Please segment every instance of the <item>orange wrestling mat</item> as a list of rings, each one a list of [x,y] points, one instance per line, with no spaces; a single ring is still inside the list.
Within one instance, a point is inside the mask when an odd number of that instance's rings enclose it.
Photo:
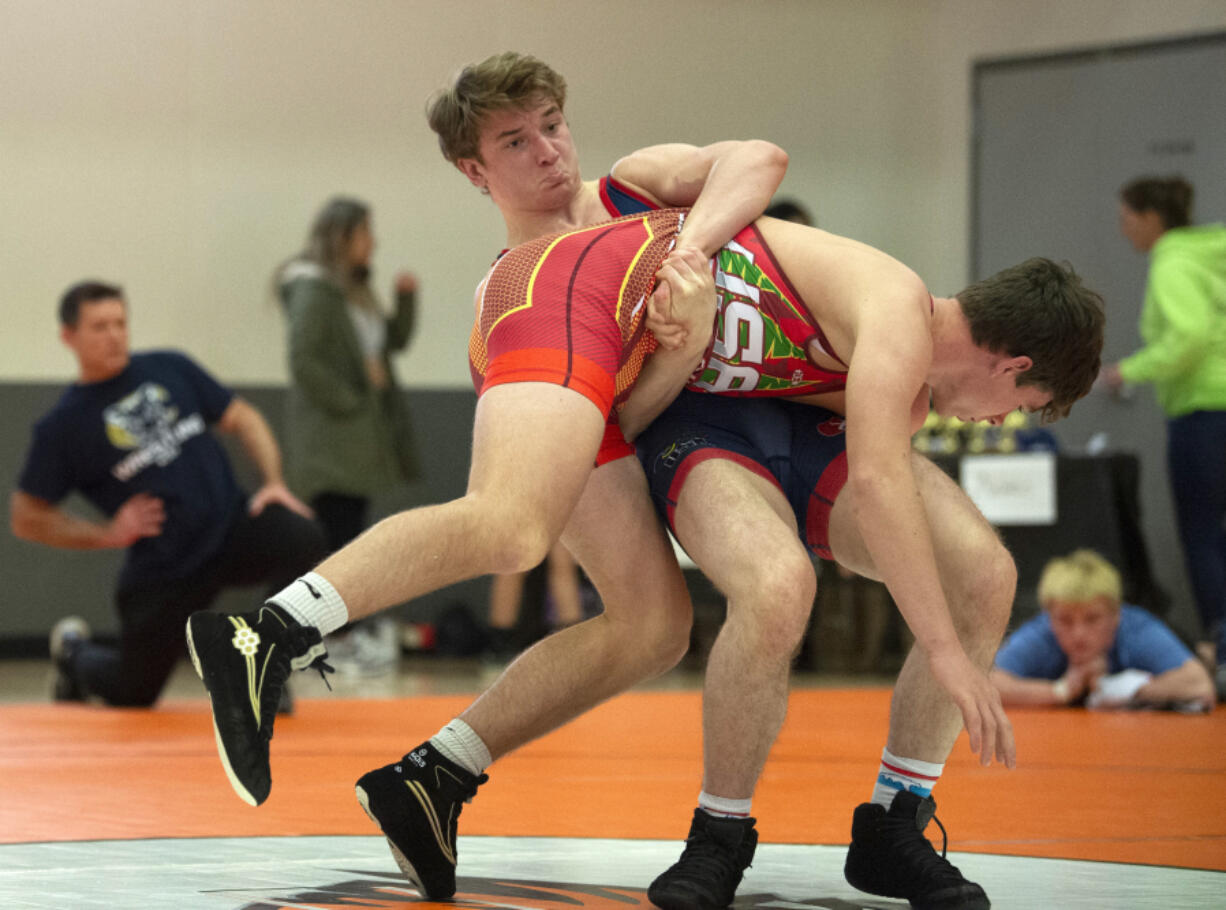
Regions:
[[[363,772],[394,759],[431,734],[470,702],[468,695],[376,700],[300,699],[295,717],[278,719],[272,746],[273,792],[263,807],[251,808],[234,796],[219,765],[206,700],[171,700],[152,710],[122,710],[76,705],[22,704],[0,706],[0,843],[182,837],[376,834],[353,797],[352,784]],[[980,768],[961,739],[935,793],[952,850],[1226,870],[1226,707],[1211,715],[1190,717],[1156,712],[1094,713],[1075,710],[1012,710],[1019,749],[1019,769]],[[700,785],[700,694],[693,692],[627,693],[499,762],[461,821],[460,834],[683,839]],[[763,843],[846,844],[853,807],[870,794],[887,724],[888,689],[826,690],[794,691],[788,719],[753,803]]]

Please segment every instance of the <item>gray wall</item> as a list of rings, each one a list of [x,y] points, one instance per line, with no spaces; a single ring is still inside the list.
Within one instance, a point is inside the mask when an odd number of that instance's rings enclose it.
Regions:
[[[0,575],[8,592],[4,609],[0,611],[0,648],[44,638],[52,623],[64,615],[77,614],[87,619],[96,633],[106,634],[117,630],[111,597],[123,553],[116,551],[61,551],[13,538],[7,529],[0,536]],[[413,390],[407,398],[414,424],[422,468],[422,478],[374,501],[372,519],[399,509],[450,499],[462,494],[466,483],[475,395],[467,390]],[[29,434],[23,431],[55,402],[63,387],[47,384],[0,384],[0,411],[14,430],[0,449],[0,477],[16,478],[23,462]],[[453,599],[463,600],[483,617],[489,579],[476,579],[425,596],[397,611],[406,620],[428,620]],[[285,389],[268,387],[241,387],[236,390],[260,409],[278,431],[284,407]],[[238,447],[223,436],[240,480],[250,491],[258,479]],[[227,593],[219,603],[247,610],[262,594],[253,589]],[[81,515],[93,518],[98,514],[78,496],[66,500],[66,507]]]
[[[1147,257],[1136,253],[1118,232],[1118,190],[1127,180],[1146,174],[1182,174],[1196,186],[1195,219],[1204,222],[1226,220],[1226,32],[1179,41],[1086,49],[1074,54],[984,62],[975,70],[976,138],[974,259],[978,278],[1035,254],[1070,260],[1089,285],[1104,295],[1108,314],[1104,361],[1113,363],[1140,346],[1137,328],[1147,271]],[[1069,419],[1052,427],[1067,448],[1080,451],[1094,435],[1105,434],[1110,448],[1139,454],[1141,462],[1141,502],[1143,526],[1158,584],[1171,596],[1171,624],[1192,635],[1199,634],[1199,623],[1192,603],[1167,480],[1165,420],[1148,386],[1122,398],[1099,392],[1078,403]],[[1061,504],[1061,508],[1078,509],[1076,502]]]

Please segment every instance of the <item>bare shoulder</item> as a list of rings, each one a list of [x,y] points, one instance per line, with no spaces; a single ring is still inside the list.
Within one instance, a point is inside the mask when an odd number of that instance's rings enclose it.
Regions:
[[[920,296],[927,300],[927,290],[919,276],[906,265],[887,253],[860,241],[816,228],[763,216],[757,220],[756,226],[783,266],[791,271],[837,272],[841,279],[872,287],[880,291],[890,290],[893,297]]]
[[[764,217],[757,220],[756,225],[776,261],[837,350],[850,353],[871,325],[888,325],[901,334],[925,335],[930,317],[930,298],[925,284],[914,271],[890,255],[867,244],[826,231],[793,223]],[[903,329],[912,325],[913,333]]]

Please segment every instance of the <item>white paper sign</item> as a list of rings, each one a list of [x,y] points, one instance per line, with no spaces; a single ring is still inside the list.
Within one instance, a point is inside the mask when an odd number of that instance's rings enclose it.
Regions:
[[[989,521],[995,525],[1054,525],[1057,519],[1056,484],[1056,457],[1050,451],[1023,454],[964,456],[960,461],[960,485]]]

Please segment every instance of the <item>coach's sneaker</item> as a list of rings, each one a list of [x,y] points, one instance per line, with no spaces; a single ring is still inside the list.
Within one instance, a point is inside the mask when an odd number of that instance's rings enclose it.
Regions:
[[[754,818],[728,818],[715,816],[696,808],[684,850],[679,861],[655,879],[648,889],[648,899],[663,910],[721,910],[731,904],[745,869],[749,867],[753,858],[758,837]]]
[[[355,789],[358,801],[386,836],[394,858],[411,883],[428,899],[450,898],[456,890],[455,872],[457,859],[456,839],[458,818],[464,803],[471,801],[478,787],[489,779],[487,774],[473,775],[443,756],[428,742],[404,756],[399,762],[368,772],[358,780]]]
[[[318,629],[300,624],[278,606],[267,603],[255,612],[242,614],[194,612],[187,621],[187,642],[192,662],[210,695],[217,746],[226,774],[239,797],[253,806],[264,802],[270,791],[269,745],[275,717],[290,670],[314,666],[322,672],[332,669],[325,663],[326,653]]]
[[[981,886],[965,879],[956,867],[945,859],[946,840],[944,827],[937,821],[943,836],[943,847],[940,856],[922,832],[934,817],[936,805],[932,797],[923,798],[901,790],[895,797],[888,811],[878,804],[862,803],[854,812],[851,842],[845,865],[845,879],[857,889],[880,896],[908,899],[915,910],[989,910],[990,903]]]
[[[54,701],[85,701],[87,693],[79,678],[74,666],[74,658],[81,645],[91,638],[90,628],[83,618],[72,616],[59,620],[52,629],[49,639],[49,649],[54,671],[52,687],[52,697]]]

